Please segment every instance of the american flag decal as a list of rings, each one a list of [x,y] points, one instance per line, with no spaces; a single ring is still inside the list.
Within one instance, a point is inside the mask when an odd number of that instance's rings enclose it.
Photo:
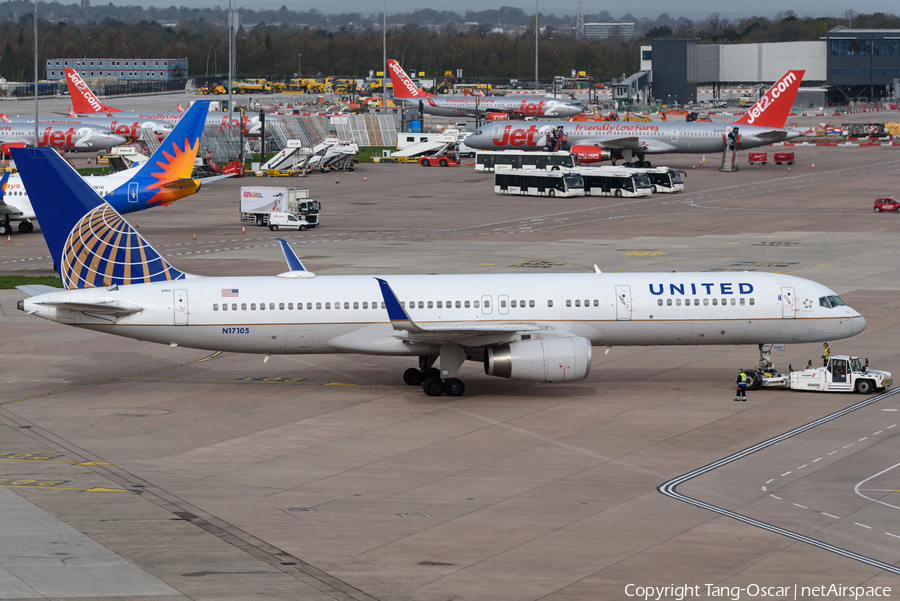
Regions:
[[[221,292],[221,296],[224,297],[239,297],[239,289],[222,289]]]

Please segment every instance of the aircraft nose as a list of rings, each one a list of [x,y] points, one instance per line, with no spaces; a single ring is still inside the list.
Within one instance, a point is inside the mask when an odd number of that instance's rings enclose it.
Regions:
[[[854,311],[854,315],[851,319],[851,336],[855,336],[865,330],[867,323],[864,317],[857,312]]]
[[[113,134],[109,136],[110,140],[113,145],[121,145],[127,142],[126,138],[117,134]]]

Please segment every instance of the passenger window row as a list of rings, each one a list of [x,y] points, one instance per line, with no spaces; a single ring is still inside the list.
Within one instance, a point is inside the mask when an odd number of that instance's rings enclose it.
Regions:
[[[747,300],[743,297],[738,299],[734,298],[730,298],[730,305],[734,306],[737,305],[744,306]],[[691,306],[693,300],[693,306],[699,306],[701,302],[699,298],[689,299],[683,301],[684,306]],[[711,298],[711,304],[718,307],[719,303],[719,298]],[[710,306],[710,299],[705,297],[701,303],[705,306]],[[725,306],[729,304],[729,298],[721,298],[721,305]],[[682,306],[682,299],[678,298],[674,300],[675,306]],[[673,299],[670,298],[665,301],[666,306],[673,306]],[[749,298],[749,305],[755,305],[755,298]],[[663,299],[658,299],[658,306],[663,306],[664,302]]]
[[[574,301],[574,307],[582,307],[582,302],[579,298]],[[588,298],[583,301],[583,307],[591,307],[591,302]],[[573,301],[571,300],[566,300],[566,307],[573,307]],[[593,307],[599,307],[599,300],[595,299],[594,298],[593,303]]]
[[[481,308],[482,301],[458,301],[400,301],[401,307],[406,308],[432,309],[453,308]],[[323,310],[331,310],[348,309],[367,309],[371,307],[369,302],[337,302],[333,303],[329,302],[306,302],[306,310]],[[535,307],[535,300],[511,300],[508,305],[513,308]],[[249,310],[275,310],[275,303],[258,303],[249,303]],[[222,303],[221,310],[226,311],[238,311],[238,303]],[[278,303],[278,310],[294,310],[294,303]],[[371,309],[385,309],[385,303],[372,302]],[[296,310],[304,310],[304,304],[300,302],[296,304]],[[240,310],[248,310],[248,303],[240,303]],[[501,308],[507,308],[507,300],[500,300]],[[485,308],[490,308],[490,300],[485,299],[483,303]],[[213,311],[220,311],[219,304],[213,303]],[[552,307],[552,301],[548,301],[548,306]],[[576,301],[576,306],[580,306],[580,301]],[[596,299],[593,306],[598,306]],[[585,301],[585,306],[588,306],[588,301]]]
[[[249,303],[249,310],[275,310],[275,303],[258,303]],[[306,310],[313,310],[314,306],[316,310],[322,310],[323,306],[323,302],[316,302],[315,305],[311,302],[307,302],[305,306]],[[369,302],[352,302],[352,309],[370,309]],[[226,311],[230,310],[235,311],[239,310],[237,303],[222,303],[222,310]],[[294,303],[278,303],[278,310],[294,310]],[[296,310],[304,310],[304,303],[299,301],[296,305]],[[332,310],[332,302],[326,302],[323,309]],[[335,302],[333,308],[336,310],[341,309],[342,302]],[[343,302],[343,309],[351,309],[351,302]],[[248,310],[248,303],[240,303],[240,310]],[[372,302],[371,309],[379,309],[378,302]],[[213,303],[213,311],[219,311],[219,303]],[[384,309],[385,305],[381,301],[380,308]]]

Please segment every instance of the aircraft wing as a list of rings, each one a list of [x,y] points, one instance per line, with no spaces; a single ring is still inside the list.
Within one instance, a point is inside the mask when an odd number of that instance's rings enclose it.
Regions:
[[[643,150],[647,147],[643,145],[638,137],[621,137],[619,138],[602,138],[586,140],[579,140],[576,144],[583,145],[594,145],[617,150],[624,150],[628,149],[635,150]]]
[[[104,300],[102,299],[96,302],[60,301],[46,301],[34,302],[36,304],[55,307],[60,309],[64,309],[94,314],[101,314],[115,316],[124,316],[129,315],[143,311],[143,307],[139,305],[125,301],[117,300]]]
[[[199,178],[199,181],[205,184],[220,180],[227,178],[233,177],[237,174],[234,173],[229,174],[221,175],[207,177]]]
[[[769,143],[781,141],[786,140],[788,132],[782,129],[774,129],[772,130],[755,134],[754,133],[755,137],[762,141]]]

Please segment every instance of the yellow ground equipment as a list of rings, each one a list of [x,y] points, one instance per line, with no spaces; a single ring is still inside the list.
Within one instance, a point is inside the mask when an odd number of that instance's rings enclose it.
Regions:
[[[197,89],[197,94],[207,95],[212,94],[216,95],[223,94],[227,94],[227,91],[225,87],[219,84],[217,84],[210,86],[204,86]]]
[[[632,113],[625,113],[623,121],[645,122],[649,122],[653,120],[649,117],[636,115]]]

